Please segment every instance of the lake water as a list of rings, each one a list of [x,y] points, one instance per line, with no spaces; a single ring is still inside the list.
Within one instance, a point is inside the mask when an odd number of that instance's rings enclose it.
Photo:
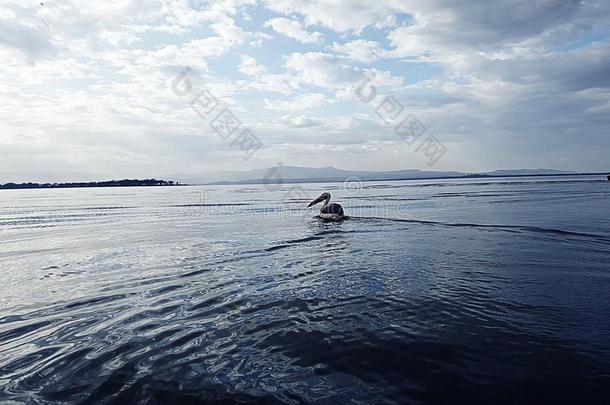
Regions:
[[[205,401],[357,403],[472,403],[605,402],[610,384],[610,183],[602,176],[349,183],[285,185],[281,187],[256,185],[155,188],[115,188],[0,191],[0,400],[48,403],[197,403]],[[317,209],[303,207],[323,191],[329,191],[350,217],[341,223],[325,223],[316,218]]]

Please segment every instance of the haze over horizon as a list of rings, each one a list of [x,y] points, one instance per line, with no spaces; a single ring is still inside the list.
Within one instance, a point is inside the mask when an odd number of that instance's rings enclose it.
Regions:
[[[545,168],[583,172],[602,172],[609,169],[610,125],[610,3],[601,1],[494,1],[481,8],[467,8],[464,1],[416,1],[242,0],[200,1],[176,0],[120,0],[98,3],[75,0],[41,2],[9,0],[0,5],[0,113],[0,183],[12,181],[83,181],[119,178],[146,178],[165,174],[253,170],[282,165],[377,171],[417,169],[439,171],[484,172],[498,169]],[[232,136],[224,140],[189,104],[205,88],[262,142],[247,160]],[[384,96],[394,96],[404,109],[426,127],[421,139],[432,134],[447,150],[432,166],[416,144],[407,144],[375,111]],[[355,90],[368,77],[379,93],[373,102],[363,102]],[[175,90],[176,80],[184,71],[192,89],[187,95]]]

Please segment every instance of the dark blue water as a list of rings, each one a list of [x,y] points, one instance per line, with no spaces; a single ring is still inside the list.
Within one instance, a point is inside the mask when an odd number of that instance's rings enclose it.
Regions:
[[[579,177],[364,183],[363,188],[333,184],[286,185],[280,189],[246,186],[1,191],[0,199],[0,400],[34,403],[201,403],[205,402],[366,403],[604,403],[610,386],[610,183],[601,177]],[[302,208],[324,190],[333,193],[333,201],[341,202],[350,218],[340,223],[325,223],[315,217],[315,210]]]

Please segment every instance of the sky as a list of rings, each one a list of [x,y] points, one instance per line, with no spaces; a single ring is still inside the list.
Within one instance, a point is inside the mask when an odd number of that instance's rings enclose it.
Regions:
[[[0,168],[0,181],[68,181],[248,170],[283,165],[339,168],[357,170],[455,170],[474,172],[505,168],[550,168],[583,171],[610,170],[610,2],[599,0],[511,0],[476,2],[461,0],[306,0],[221,0],[217,1],[177,0],[54,1],[4,0],[0,4]]]

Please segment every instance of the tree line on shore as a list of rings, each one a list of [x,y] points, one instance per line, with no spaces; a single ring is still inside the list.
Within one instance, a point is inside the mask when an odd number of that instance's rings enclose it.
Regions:
[[[20,189],[43,188],[74,188],[97,187],[123,187],[146,186],[178,186],[183,184],[178,182],[155,179],[131,179],[115,180],[95,182],[84,182],[62,183],[34,183],[30,182],[26,183],[12,183],[0,184],[0,189]]]

